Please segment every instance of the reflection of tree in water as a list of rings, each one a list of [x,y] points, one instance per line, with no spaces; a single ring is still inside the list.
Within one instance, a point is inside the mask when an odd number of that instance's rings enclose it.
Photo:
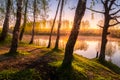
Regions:
[[[116,44],[118,44],[118,49],[120,49],[120,41]]]
[[[105,52],[107,53],[105,53],[109,58],[110,56],[109,61],[111,61],[111,58],[115,52],[116,48],[117,47],[110,42],[108,42],[106,47],[106,51]],[[96,47],[96,53],[99,52],[100,52],[101,44],[101,42],[99,41],[97,46]]]
[[[96,52],[100,53],[98,52],[100,52],[101,43],[100,40],[96,46]]]
[[[87,45],[86,41],[78,41],[80,42],[76,42],[75,49],[84,50],[85,52],[88,48],[88,43]]]
[[[114,46],[111,42],[109,42],[106,47],[106,55],[110,57],[109,60],[110,62],[111,60],[111,58],[115,52],[116,48],[115,44]]]

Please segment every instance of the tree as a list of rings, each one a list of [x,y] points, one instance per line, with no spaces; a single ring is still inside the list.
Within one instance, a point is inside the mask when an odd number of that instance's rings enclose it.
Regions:
[[[27,20],[27,10],[28,4],[28,0],[25,0],[25,7],[24,16],[24,20],[21,30],[19,38],[20,42],[22,40],[25,29]]]
[[[62,15],[64,4],[64,0],[62,0],[61,5],[59,18],[58,27],[57,32],[57,36],[55,45],[54,49],[58,49],[60,36],[60,31],[62,19]]]
[[[17,52],[18,42],[19,34],[19,30],[21,22],[21,16],[22,12],[21,14],[22,10],[22,1],[24,0],[17,0],[17,12],[16,19],[17,17],[16,22],[15,27],[14,27],[12,40],[11,47],[9,53],[12,53],[13,54]]]
[[[34,0],[33,7],[34,5],[34,13],[33,11],[34,20],[32,30],[32,36],[30,41],[29,44],[32,44],[34,39],[34,32],[36,24],[36,13],[37,9],[36,11],[37,7],[37,0]]]
[[[99,25],[97,25],[103,29],[102,32],[102,36],[101,47],[100,52],[99,61],[105,61],[105,52],[106,46],[108,39],[107,41],[107,36],[111,33],[107,31],[109,30],[108,29],[111,27],[116,25],[120,23],[118,20],[118,18],[120,18],[120,16],[118,16],[118,14],[120,11],[119,6],[120,8],[119,2],[118,4],[118,0],[100,0],[100,2],[103,6],[104,11],[101,11],[93,10],[89,8],[86,9],[88,9],[98,13],[100,13],[104,15],[104,25],[103,26]],[[110,23],[111,20],[115,20],[115,23],[111,24]]]
[[[103,28],[102,35],[102,40],[100,54],[99,59],[100,61],[104,61],[105,59],[105,53],[106,45],[108,40],[107,39],[107,35],[111,34],[109,33],[111,32],[108,32],[109,27],[116,25],[119,23],[120,23],[117,19],[117,15],[116,17],[115,15],[120,12],[120,9],[115,12],[111,13],[112,10],[113,12],[113,8],[116,3],[117,2],[114,2],[118,0],[104,0],[106,1],[101,0],[101,1],[104,6],[104,11],[105,9],[104,16],[104,26],[100,26]],[[111,25],[110,24],[110,20],[116,20],[116,23]],[[110,5],[109,6],[109,4],[110,4]],[[117,7],[116,6],[116,8],[117,8]]]
[[[73,27],[71,33],[67,42],[65,50],[65,54],[64,59],[62,64],[63,68],[65,66],[71,66],[73,57],[73,52],[76,41],[79,33],[79,29],[80,27],[81,21],[84,15],[86,7],[86,0],[79,0],[78,3],[76,10],[76,13],[75,14]]]
[[[46,19],[50,16],[47,14],[49,11],[49,1],[51,0],[41,0],[41,6],[42,4],[41,9],[41,14],[40,15],[42,20],[45,21],[46,21]]]
[[[4,21],[3,26],[3,27],[0,37],[0,41],[4,41],[6,38],[8,33],[9,25],[10,13],[11,9],[10,11],[11,5],[11,0],[7,0],[6,7],[6,12]]]
[[[48,5],[48,1],[50,0],[32,0],[34,1],[33,4],[33,18],[34,18],[32,30],[32,36],[30,41],[29,44],[32,44],[34,40],[35,29],[36,23],[36,17],[37,19],[36,15],[37,17],[39,12],[39,16],[43,19],[45,25],[46,23],[46,18],[48,17],[47,13],[49,8]]]
[[[60,4],[61,0],[59,0],[57,7],[56,13],[54,18],[53,23],[51,28],[50,37],[49,35],[49,40],[47,48],[50,48],[51,44],[51,39],[53,31],[53,30],[57,16]]]

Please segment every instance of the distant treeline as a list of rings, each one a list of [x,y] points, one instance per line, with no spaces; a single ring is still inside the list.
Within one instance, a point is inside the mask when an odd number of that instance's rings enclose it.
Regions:
[[[82,26],[80,29],[80,31],[79,35],[90,36],[101,36],[102,32],[102,29],[100,28],[94,28],[86,27]],[[47,25],[42,23],[42,24],[41,26],[40,22],[36,22],[35,33],[37,35],[49,35],[50,33],[50,31],[51,25],[47,26],[48,24]],[[113,28],[115,27],[109,29],[110,35],[109,36],[111,37],[120,38],[120,29],[118,28]],[[65,26],[61,27],[61,35],[69,35],[71,30],[71,28],[69,27],[63,27]],[[32,22],[28,22],[30,23],[27,23],[25,31],[25,34],[31,34],[32,28]],[[57,33],[57,27],[55,27],[53,31],[53,35],[56,35]],[[13,30],[13,26],[12,28],[11,26],[10,31]],[[42,27],[45,26],[46,25],[46,27]]]

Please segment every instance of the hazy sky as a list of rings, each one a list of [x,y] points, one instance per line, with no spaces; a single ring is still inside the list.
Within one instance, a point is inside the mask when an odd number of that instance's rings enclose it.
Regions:
[[[65,19],[72,21],[73,21],[75,12],[75,9],[71,10],[70,8],[76,7],[77,5],[78,0],[67,0],[67,2],[65,6],[64,5],[63,17],[63,21],[64,19],[67,20]],[[103,15],[99,14],[97,14],[95,13],[93,21],[91,18],[91,14],[92,12],[88,10],[86,10],[85,15],[83,19],[85,20],[89,20],[91,25],[92,26],[96,26],[96,24],[97,24],[99,20],[103,19]],[[53,0],[51,0],[50,6],[49,19],[55,18],[54,17],[55,13],[58,2],[59,1]],[[102,5],[98,4],[97,4],[94,9],[99,10],[103,9],[102,8]],[[90,4],[91,0],[87,0],[88,2],[87,3],[87,7],[90,7]]]

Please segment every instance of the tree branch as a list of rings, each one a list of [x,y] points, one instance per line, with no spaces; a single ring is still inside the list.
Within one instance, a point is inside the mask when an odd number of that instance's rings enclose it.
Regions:
[[[97,13],[101,13],[104,14],[104,12],[99,11],[88,8],[87,9],[89,10]]]
[[[115,12],[109,15],[114,15],[120,12],[120,9]]]
[[[110,1],[109,10],[110,10],[113,5],[114,4],[116,0],[112,0]]]
[[[109,10],[115,10],[117,8],[112,8]]]
[[[102,0],[101,1],[104,6],[105,4],[103,0]]]
[[[120,18],[120,16],[115,16],[112,18]]]
[[[118,18],[115,18],[116,22],[118,22],[118,23],[120,22],[116,19]]]
[[[119,6],[120,6],[119,4],[115,3],[113,4],[118,7]]]
[[[114,16],[110,18],[115,20],[117,20],[115,19],[120,18],[120,16]]]
[[[114,18],[114,20],[116,20],[116,23],[111,25],[108,26],[110,27],[120,24],[120,23],[117,19],[118,18]]]
[[[100,26],[98,27],[103,28],[103,26],[97,24],[97,26]]]
[[[116,23],[108,26],[110,27],[120,24],[120,22],[118,22]]]

